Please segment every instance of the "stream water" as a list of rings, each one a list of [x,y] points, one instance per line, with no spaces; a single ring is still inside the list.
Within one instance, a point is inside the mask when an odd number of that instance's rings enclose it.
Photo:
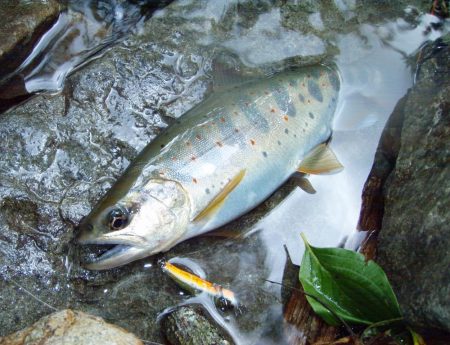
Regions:
[[[281,288],[265,280],[281,282],[287,257],[285,247],[294,264],[300,265],[304,247],[299,234],[303,232],[314,247],[343,246],[356,250],[364,237],[356,229],[360,210],[362,189],[372,165],[381,132],[396,103],[413,84],[415,53],[425,41],[435,39],[449,31],[448,22],[436,28],[439,19],[401,1],[394,4],[354,1],[308,2],[187,1],[176,1],[146,21],[139,6],[121,2],[95,13],[91,2],[73,2],[23,65],[41,56],[25,79],[27,92],[44,94],[0,117],[0,139],[6,143],[0,163],[0,196],[2,200],[0,250],[0,273],[3,280],[2,304],[8,306],[0,315],[1,335],[12,332],[50,311],[20,289],[19,284],[56,308],[71,307],[93,313],[130,330],[143,339],[161,341],[156,321],[166,309],[182,303],[202,303],[239,344],[279,344],[284,342]],[[156,262],[161,256],[149,258],[109,272],[89,272],[80,267],[79,248],[70,241],[72,236],[70,222],[78,222],[111,185],[140,149],[169,123],[207,95],[214,76],[212,72],[218,54],[226,57],[233,68],[244,73],[259,73],[268,66],[301,65],[326,61],[335,63],[341,75],[341,86],[331,146],[346,169],[337,175],[311,176],[309,180],[317,192],[310,195],[298,188],[282,190],[283,198],[277,197],[245,218],[232,223],[226,230],[239,230],[247,235],[237,239],[193,238],[163,255],[166,259],[175,258],[205,275],[207,279],[233,290],[245,307],[240,311],[218,309],[208,296],[189,296],[162,273]],[[50,102],[67,105],[49,105],[42,123],[28,114]],[[11,209],[23,210],[29,217],[22,217]],[[9,235],[14,227],[28,229]],[[94,83],[92,89],[79,83]],[[66,80],[75,69],[80,69]],[[120,22],[120,29],[113,25]]]

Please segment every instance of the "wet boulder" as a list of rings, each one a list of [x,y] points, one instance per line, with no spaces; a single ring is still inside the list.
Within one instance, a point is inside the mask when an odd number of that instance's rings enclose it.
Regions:
[[[4,345],[61,344],[69,345],[73,344],[82,345],[105,344],[116,345],[143,345],[142,341],[127,331],[114,325],[107,323],[102,319],[79,311],[74,311],[67,309],[49,315],[42,318],[30,327],[5,337],[0,337],[0,344]]]
[[[450,172],[448,167],[450,150],[450,81],[448,77],[450,69],[450,50],[447,37],[426,46],[419,55],[420,61],[416,77],[416,84],[398,104],[386,128],[379,146],[374,165],[363,194],[364,203],[360,225],[364,230],[379,230],[377,247],[378,253],[377,260],[386,272],[397,296],[406,320],[418,327],[433,328],[450,331],[450,230],[449,226],[450,192],[449,184]]]
[[[208,317],[205,309],[199,306],[191,306],[187,305],[178,308],[166,315],[162,321],[162,330],[166,338],[171,345],[207,345],[211,344],[224,345],[229,345],[234,344],[230,336]]]

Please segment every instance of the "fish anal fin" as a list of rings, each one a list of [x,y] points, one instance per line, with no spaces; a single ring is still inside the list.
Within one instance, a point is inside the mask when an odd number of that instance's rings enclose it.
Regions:
[[[327,144],[324,143],[319,145],[310,152],[304,159],[297,170],[299,172],[307,174],[330,174],[337,173],[343,170],[343,166],[338,160],[334,153]]]
[[[243,169],[236,174],[224,187],[212,200],[202,211],[197,214],[193,220],[195,222],[201,220],[217,211],[221,207],[224,202],[226,198],[239,184],[245,176],[246,171],[247,170]]]

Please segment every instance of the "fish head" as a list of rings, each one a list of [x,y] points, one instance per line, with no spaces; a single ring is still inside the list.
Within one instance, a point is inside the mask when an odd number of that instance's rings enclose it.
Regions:
[[[115,247],[106,252],[95,261],[86,265],[88,269],[98,270],[107,269],[118,266],[170,249],[186,232],[190,215],[190,200],[184,188],[177,182],[161,179],[152,179],[139,190],[131,190],[120,199],[112,204],[107,195],[80,224],[80,236],[77,241],[81,244],[115,245]]]

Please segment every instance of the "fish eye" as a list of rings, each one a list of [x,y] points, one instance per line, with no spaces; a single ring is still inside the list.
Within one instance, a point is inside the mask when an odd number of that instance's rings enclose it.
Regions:
[[[126,226],[128,219],[128,212],[125,210],[121,208],[117,208],[112,210],[109,214],[109,220],[108,220],[110,228],[113,230],[119,230]]]

